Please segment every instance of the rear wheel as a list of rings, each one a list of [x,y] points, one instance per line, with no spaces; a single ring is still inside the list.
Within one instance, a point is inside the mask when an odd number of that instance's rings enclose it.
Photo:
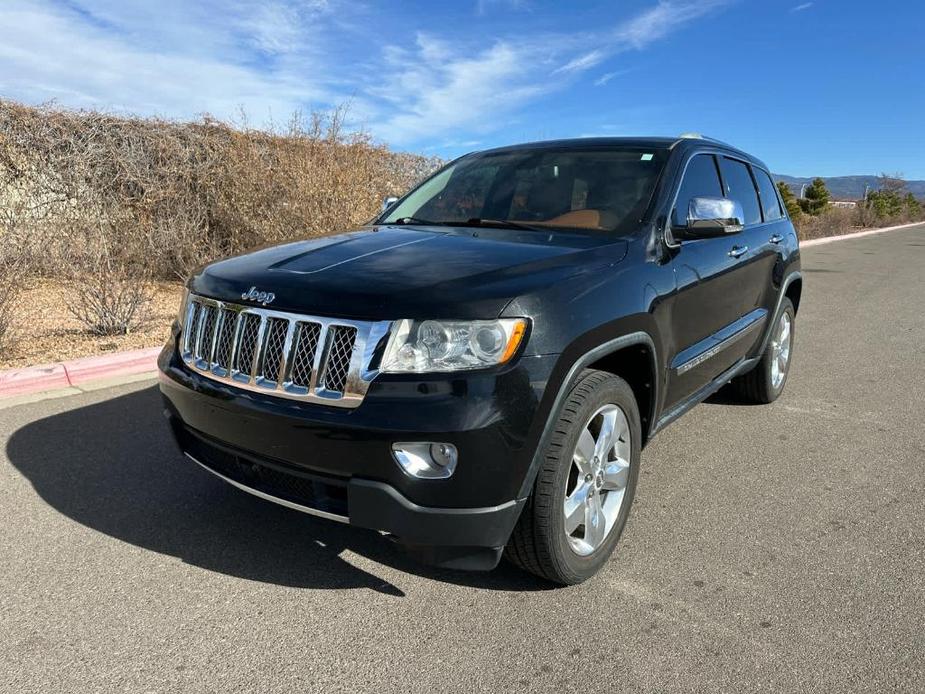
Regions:
[[[777,314],[769,342],[760,361],[753,370],[733,381],[732,385],[737,395],[745,402],[760,404],[770,403],[777,399],[783,391],[789,371],[793,347],[795,311],[791,300],[785,297]]]
[[[635,491],[641,447],[641,429],[638,408],[632,391],[625,381],[609,373],[589,370],[583,372],[557,416],[553,435],[543,454],[543,461],[531,495],[506,549],[506,556],[519,567],[552,581],[564,584],[580,583],[595,574],[611,555],[626,522]]]

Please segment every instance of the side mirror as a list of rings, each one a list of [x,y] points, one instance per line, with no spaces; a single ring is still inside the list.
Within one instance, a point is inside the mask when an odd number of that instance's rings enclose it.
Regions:
[[[399,198],[394,196],[389,196],[383,199],[381,211],[383,213],[391,207],[397,202]]]
[[[740,202],[726,198],[710,197],[696,197],[691,199],[688,212],[687,224],[675,230],[676,235],[683,239],[699,239],[720,237],[741,232],[744,227],[744,212]]]

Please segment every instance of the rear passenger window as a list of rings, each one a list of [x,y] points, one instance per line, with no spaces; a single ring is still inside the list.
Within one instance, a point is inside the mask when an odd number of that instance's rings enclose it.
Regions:
[[[684,226],[687,222],[687,218],[691,199],[695,197],[723,197],[721,184],[713,155],[701,154],[692,158],[688,164],[678,194],[673,217],[674,226]]]
[[[752,167],[752,170],[758,183],[763,213],[765,221],[772,221],[780,219],[784,216],[781,209],[775,186],[768,173],[763,170]]]
[[[721,167],[723,178],[726,188],[726,197],[739,202],[742,206],[745,217],[745,224],[754,224],[762,222],[759,202],[756,190],[747,165],[740,161],[721,157]]]

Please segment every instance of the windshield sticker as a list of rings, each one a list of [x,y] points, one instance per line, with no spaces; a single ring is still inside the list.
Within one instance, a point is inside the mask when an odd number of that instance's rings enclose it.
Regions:
[[[652,160],[654,155],[651,153],[645,153],[641,155],[641,160],[644,161],[650,161]]]

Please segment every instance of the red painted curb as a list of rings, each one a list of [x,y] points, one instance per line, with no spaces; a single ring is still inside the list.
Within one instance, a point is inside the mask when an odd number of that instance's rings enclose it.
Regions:
[[[7,370],[0,373],[0,397],[4,397],[67,387],[70,385],[64,366],[59,363]]]
[[[68,387],[99,379],[123,375],[128,375],[155,370],[157,357],[162,348],[157,347],[77,359],[65,362],[10,370],[0,372],[0,398]]]

